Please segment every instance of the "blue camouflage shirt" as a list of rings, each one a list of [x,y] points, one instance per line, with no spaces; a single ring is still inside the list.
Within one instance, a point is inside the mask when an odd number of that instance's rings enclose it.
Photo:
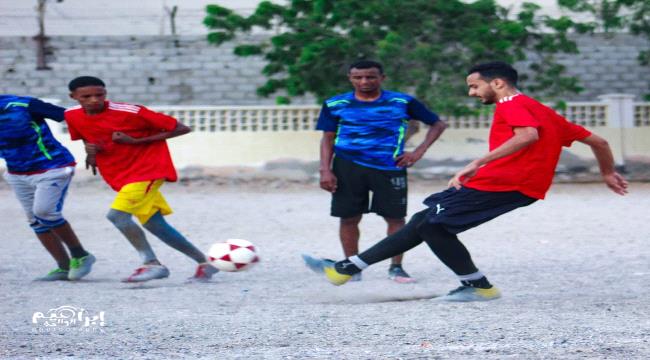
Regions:
[[[328,132],[336,132],[334,147],[334,152],[336,156],[349,160],[361,165],[382,170],[402,170],[396,164],[396,158],[403,153],[405,136],[409,120],[414,119],[429,125],[439,121],[439,117],[410,95],[392,91],[382,90],[381,96],[373,101],[361,101],[356,99],[353,92],[344,93],[333,97],[325,101],[321,110],[316,129]]]
[[[48,118],[60,122],[64,120],[64,108],[49,104],[35,98],[10,95],[0,95],[0,158],[5,158],[8,172],[18,174],[26,174],[43,172],[48,170],[74,164],[75,160],[71,153],[54,138],[44,118]]]

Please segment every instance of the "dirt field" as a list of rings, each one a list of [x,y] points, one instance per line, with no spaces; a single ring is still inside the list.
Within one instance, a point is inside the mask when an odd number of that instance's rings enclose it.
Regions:
[[[0,358],[110,358],[319,359],[650,359],[650,184],[632,184],[629,196],[618,197],[601,185],[557,185],[545,200],[460,235],[480,269],[503,291],[503,299],[487,303],[449,304],[430,299],[458,286],[454,276],[423,245],[406,254],[405,267],[419,282],[406,286],[387,281],[387,263],[377,264],[364,272],[364,281],[335,288],[306,269],[300,260],[301,252],[340,259],[336,220],[328,216],[329,195],[312,187],[219,187],[197,183],[188,185],[167,185],[163,190],[176,213],[167,219],[204,250],[212,243],[227,238],[247,238],[260,248],[262,262],[248,272],[220,274],[209,284],[184,284],[195,268],[191,261],[150,236],[154,249],[171,271],[171,278],[133,286],[118,282],[138,265],[138,255],[104,217],[114,193],[99,185],[73,185],[64,212],[87,248],[99,258],[94,270],[83,282],[38,283],[30,281],[55,266],[28,228],[16,200],[6,186],[0,188],[0,312]],[[38,315],[65,305],[86,309],[85,316],[103,316],[87,324],[46,326]],[[380,219],[371,214],[362,221],[362,249],[380,239],[386,228]],[[441,190],[442,184],[419,185],[411,189],[409,214],[421,208],[420,201],[430,192]]]

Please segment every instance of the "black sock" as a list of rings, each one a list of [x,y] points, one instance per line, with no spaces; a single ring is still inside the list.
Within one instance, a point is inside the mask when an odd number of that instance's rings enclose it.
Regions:
[[[363,270],[359,269],[354,263],[347,259],[335,263],[334,267],[337,272],[342,274],[353,275],[357,273],[359,273]]]
[[[461,281],[462,285],[471,287],[478,288],[488,289],[492,287],[492,284],[487,280],[488,279],[484,276],[479,279],[473,280],[465,280]]]
[[[81,246],[77,246],[79,247],[73,247],[69,248],[70,252],[72,257],[76,258],[80,258],[88,255],[88,252]]]
[[[397,268],[402,268],[402,264],[391,264],[389,268],[389,271],[394,269]]]

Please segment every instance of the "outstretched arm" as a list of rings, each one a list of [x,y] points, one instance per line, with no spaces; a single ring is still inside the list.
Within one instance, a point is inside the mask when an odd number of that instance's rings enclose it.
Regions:
[[[159,141],[183,135],[188,133],[192,130],[189,127],[179,122],[177,122],[176,128],[170,131],[165,131],[149,136],[141,138],[134,138],[121,132],[113,132],[112,136],[112,140],[116,143],[127,144],[144,144],[152,142]]]
[[[458,172],[454,176],[449,182],[448,186],[460,189],[463,184],[476,174],[480,167],[490,162],[512,154],[534,143],[538,140],[539,136],[537,129],[534,127],[515,127],[513,131],[515,135],[502,144],[482,157],[473,161]]]
[[[437,140],[446,128],[447,126],[444,122],[439,120],[430,126],[428,131],[423,142],[412,152],[405,152],[396,159],[397,161],[396,165],[399,167],[407,167],[412,166],[416,162],[421,159],[430,146]]]
[[[613,155],[610,147],[607,141],[598,135],[593,134],[579,141],[590,146],[598,162],[601,174],[606,185],[613,191],[618,194],[623,195],[627,193],[628,182],[624,178],[624,177],[615,171]]]

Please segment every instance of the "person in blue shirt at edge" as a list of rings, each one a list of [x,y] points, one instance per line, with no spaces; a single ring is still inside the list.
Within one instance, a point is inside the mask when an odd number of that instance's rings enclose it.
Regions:
[[[75,160],[71,153],[54,138],[45,118],[60,122],[64,120],[64,108],[47,103],[32,97],[9,95],[0,95],[0,158],[5,158],[7,170],[4,174],[5,181],[9,184],[23,208],[31,227],[42,244],[55,260],[58,267],[37,280],[47,281],[64,280],[78,280],[90,273],[95,257],[84,249],[72,228],[62,214],[63,203],[74,172]],[[69,256],[63,244],[67,246],[71,256]]]
[[[328,99],[323,103],[316,129],[323,131],[320,149],[320,188],[332,193],[331,216],[340,218],[339,234],[345,257],[357,255],[360,235],[359,224],[364,213],[373,212],[384,218],[387,223],[387,235],[393,234],[405,225],[407,206],[407,168],[415,164],[438,138],[446,127],[444,122],[415,98],[406,94],[382,89],[381,85],[385,78],[382,65],[376,61],[362,60],[349,65],[348,78],[354,90]],[[413,152],[404,151],[405,136],[409,120],[418,120],[430,126],[424,140]],[[389,270],[389,278],[399,283],[410,283],[414,281],[404,270],[401,265],[403,253],[392,258]],[[360,273],[352,280],[361,280]],[[313,271],[319,271],[317,263]]]

